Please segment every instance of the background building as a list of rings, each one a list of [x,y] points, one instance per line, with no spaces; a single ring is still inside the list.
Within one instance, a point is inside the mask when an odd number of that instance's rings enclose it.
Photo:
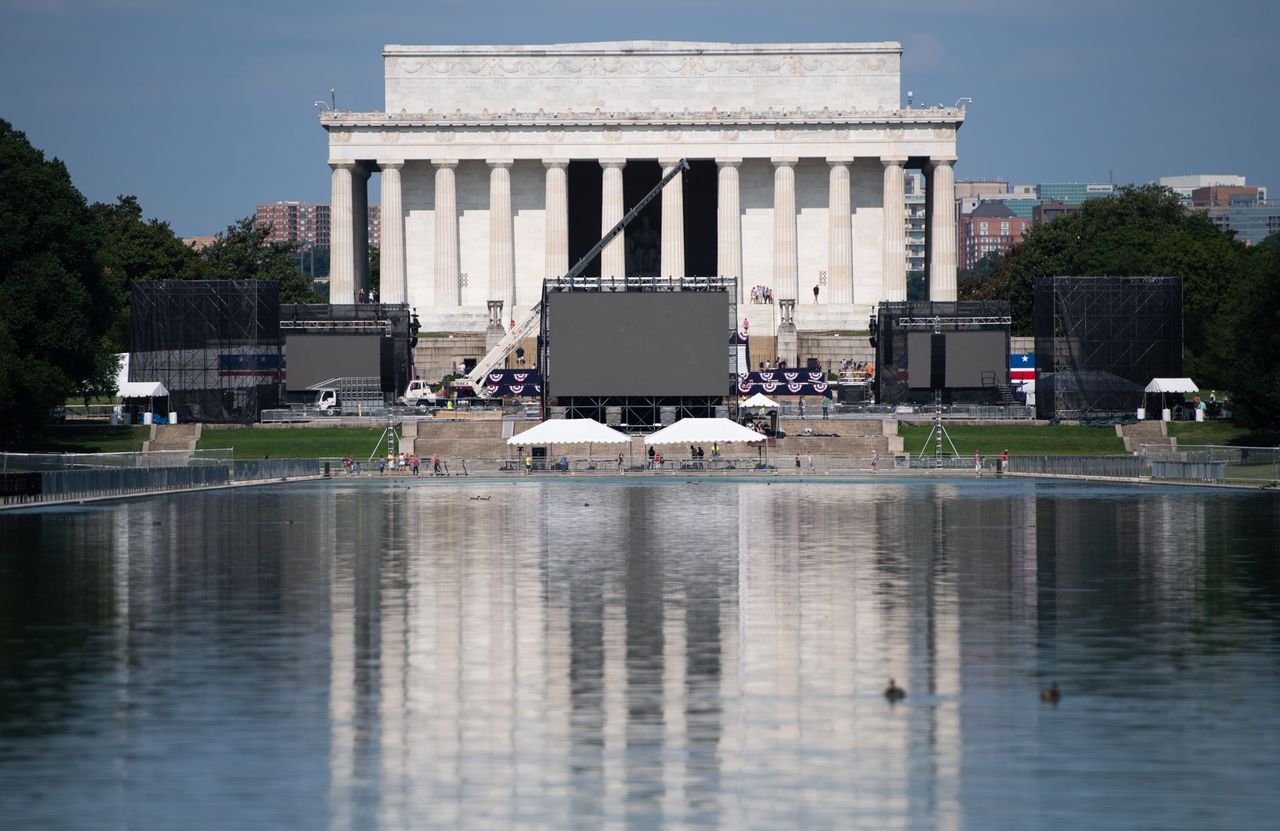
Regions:
[[[267,239],[270,243],[283,243],[305,248],[330,248],[330,205],[297,201],[280,201],[274,203],[257,205],[255,216],[255,225],[272,229]],[[368,231],[369,245],[375,247],[380,246],[381,232],[380,206],[376,203],[368,206]]]
[[[1195,190],[1206,187],[1245,187],[1247,183],[1244,176],[1225,174],[1193,174],[1188,175],[1161,177],[1158,184],[1171,189],[1178,194],[1184,203],[1191,204]],[[1265,189],[1260,198],[1266,199]]]
[[[980,261],[988,257],[1002,255],[1021,239],[1032,224],[1030,220],[1015,216],[1012,211],[999,201],[983,202],[971,214],[959,217],[958,238],[960,269],[971,269]]]
[[[908,278],[913,274],[924,274],[926,267],[925,249],[926,245],[926,210],[925,177],[920,172],[911,171],[905,177],[905,195],[906,213],[905,224]]]

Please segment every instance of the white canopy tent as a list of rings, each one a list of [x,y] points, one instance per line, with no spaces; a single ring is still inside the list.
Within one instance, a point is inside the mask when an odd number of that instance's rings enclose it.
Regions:
[[[155,398],[168,396],[168,392],[162,383],[155,381],[129,381],[129,353],[122,353],[117,356],[120,360],[120,369],[117,375],[116,383],[118,391],[117,395],[121,398]]]
[[[725,418],[685,418],[644,438],[645,445],[679,444],[738,443],[755,443],[765,441],[765,436]]]
[[[1191,378],[1153,378],[1144,390],[1148,393],[1164,394],[1169,393],[1193,393],[1198,392],[1199,388]]]
[[[775,409],[780,406],[778,403],[761,393],[757,393],[745,401],[741,406],[749,408],[760,408]]]
[[[587,453],[590,465],[591,446],[595,444],[617,445],[624,444],[631,445],[631,437],[590,418],[581,419],[553,419],[545,421],[530,429],[517,434],[507,440],[508,446],[545,446],[581,444],[588,444]]]
[[[511,446],[567,444],[622,444],[632,442],[630,437],[593,419],[553,419],[545,421],[535,427],[512,436],[506,443]]]
[[[1182,395],[1188,393],[1196,393],[1200,389],[1191,378],[1181,377],[1183,378],[1153,378],[1145,388],[1146,395],[1158,395],[1161,411],[1161,416],[1167,420],[1174,414],[1166,416],[1169,406],[1168,395],[1174,395],[1179,408],[1183,400]],[[1203,413],[1196,413],[1198,421],[1203,418]],[[1146,409],[1144,405],[1144,410],[1139,416],[1144,418]]]

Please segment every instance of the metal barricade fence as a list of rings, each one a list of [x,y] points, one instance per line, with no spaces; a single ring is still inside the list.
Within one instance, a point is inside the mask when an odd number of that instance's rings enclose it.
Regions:
[[[1014,456],[1009,459],[1008,468],[1010,473],[1041,475],[1091,476],[1137,479],[1143,474],[1143,460],[1140,456],[1130,455],[1122,456]]]
[[[237,482],[318,476],[322,474],[322,463],[320,459],[262,459],[260,460],[237,460],[232,463],[231,479]]]
[[[97,469],[50,471],[41,473],[43,499],[86,498],[228,484],[229,468],[225,465],[208,464],[190,467]]]
[[[1143,445],[1140,452],[1150,461],[1152,478],[1165,479],[1186,479],[1263,484],[1280,481],[1280,447],[1256,447],[1209,445],[1179,445],[1173,448],[1166,445]],[[1157,463],[1178,463],[1186,465],[1214,465],[1198,472],[1207,476],[1184,475],[1192,469],[1162,464],[1157,469]]]

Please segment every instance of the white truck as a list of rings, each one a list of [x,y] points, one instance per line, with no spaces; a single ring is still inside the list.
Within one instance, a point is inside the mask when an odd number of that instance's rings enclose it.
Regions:
[[[437,396],[426,382],[421,380],[411,380],[399,400],[405,405],[412,407],[424,408],[434,406],[437,402]]]
[[[384,404],[379,379],[375,377],[337,377],[306,388],[317,393],[313,406],[323,414],[336,415],[343,413],[358,413],[363,409],[380,407]]]

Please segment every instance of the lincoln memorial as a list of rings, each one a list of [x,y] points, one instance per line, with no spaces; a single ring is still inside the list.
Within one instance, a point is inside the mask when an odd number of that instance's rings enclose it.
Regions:
[[[955,300],[957,267],[953,169],[964,108],[903,108],[900,87],[900,43],[743,44],[636,41],[533,46],[388,46],[384,48],[385,112],[322,112],[321,123],[328,133],[332,191],[331,303],[352,303],[368,281],[366,223],[369,177],[381,174],[381,300],[416,307],[426,333],[483,333],[495,319],[507,323],[539,301],[543,279],[562,275],[682,157],[690,163],[585,273],[603,276],[731,276],[738,279],[740,312],[758,332],[782,305],[800,332],[863,329],[872,306],[883,300],[906,300],[904,169],[922,169],[927,183],[927,284],[930,299]]]

